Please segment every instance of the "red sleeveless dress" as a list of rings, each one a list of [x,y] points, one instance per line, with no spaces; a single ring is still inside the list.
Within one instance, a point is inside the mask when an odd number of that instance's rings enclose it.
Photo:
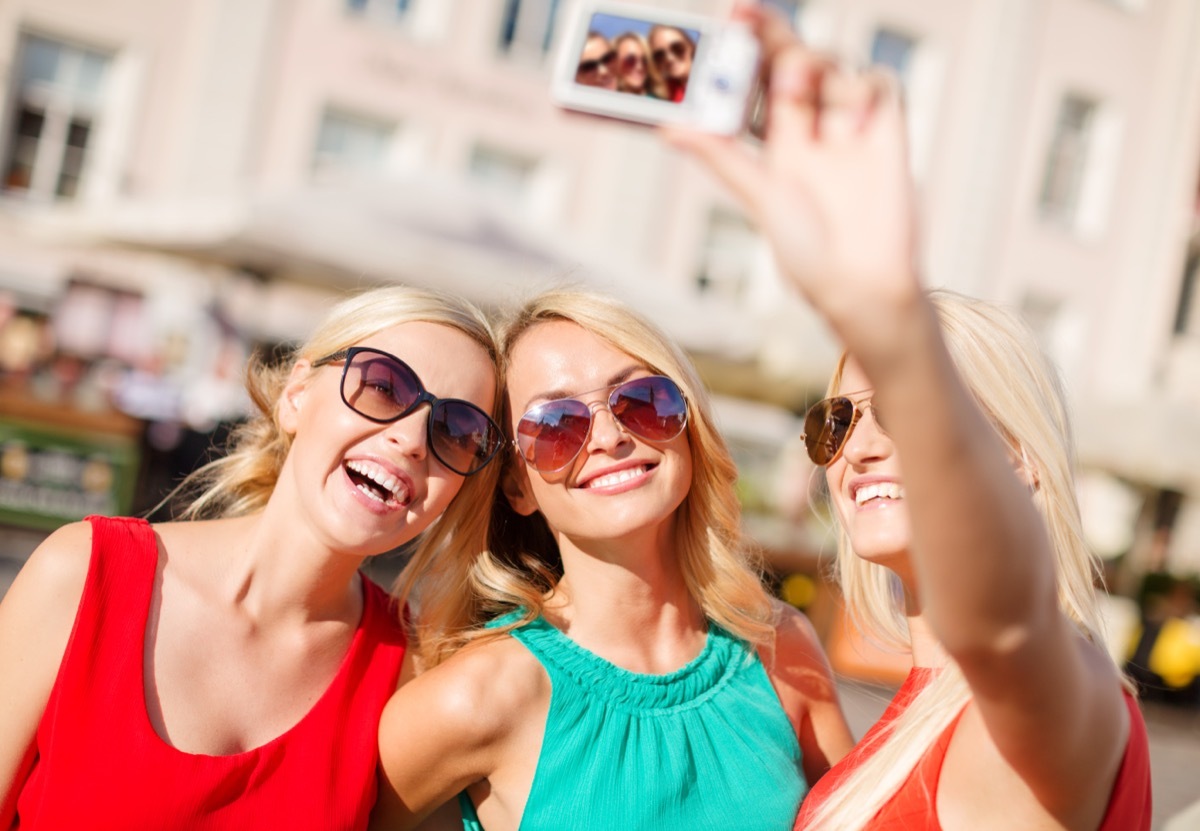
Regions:
[[[1148,740],[1144,720],[1135,700],[1126,693],[1125,697],[1130,716],[1130,730],[1124,758],[1113,787],[1107,811],[1098,831],[1149,831],[1151,820],[1151,787]],[[865,827],[866,831],[942,831],[935,810],[939,776],[959,715],[937,739],[894,795]],[[876,746],[870,741],[901,715],[936,675],[937,669],[913,668],[880,719],[853,750],[817,782],[802,804],[793,831],[804,831],[815,810],[848,776],[874,752]]]
[[[336,677],[310,711],[291,729],[261,747],[229,756],[193,755],[171,747],[158,736],[146,712],[143,673],[145,630],[156,572],[157,544],[151,527],[143,520],[88,517],[94,527],[91,562],[77,616],[58,675],[36,735],[36,760],[18,798],[15,828],[22,830],[79,828],[136,831],[143,829],[364,829],[376,796],[377,730],[381,710],[395,688],[405,648],[404,633],[385,592],[364,577],[364,613]]]

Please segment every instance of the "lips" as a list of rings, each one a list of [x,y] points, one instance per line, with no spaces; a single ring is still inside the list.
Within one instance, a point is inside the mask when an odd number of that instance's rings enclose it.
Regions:
[[[646,476],[655,468],[656,464],[637,462],[609,468],[585,475],[578,480],[576,486],[580,488],[593,489],[612,487],[629,484]]]
[[[861,507],[874,500],[899,500],[904,498],[904,490],[899,483],[892,481],[873,481],[853,484],[851,491],[856,507]]]
[[[360,492],[383,505],[402,507],[407,506],[413,498],[414,488],[411,478],[404,472],[367,459],[354,459],[346,462],[344,467],[351,481]]]

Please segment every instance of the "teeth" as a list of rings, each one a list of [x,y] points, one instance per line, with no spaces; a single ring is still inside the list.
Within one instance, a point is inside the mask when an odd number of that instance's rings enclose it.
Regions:
[[[378,465],[364,460],[354,460],[346,463],[347,468],[368,479],[385,492],[390,494],[392,499],[398,502],[404,501],[401,497],[404,490],[403,482]],[[359,484],[358,489],[369,496],[382,502],[378,494],[365,484]]]
[[[586,484],[587,487],[603,487],[615,485],[635,479],[645,475],[647,471],[643,465],[638,467],[629,468],[589,480]]]
[[[895,499],[901,499],[904,495],[903,489],[899,484],[891,482],[881,482],[866,485],[858,489],[855,494],[855,500],[856,506],[861,506],[872,499],[876,498]]]

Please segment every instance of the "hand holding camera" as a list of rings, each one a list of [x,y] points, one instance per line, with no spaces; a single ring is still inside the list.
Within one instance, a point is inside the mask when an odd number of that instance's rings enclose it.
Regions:
[[[779,16],[758,6],[742,6],[735,15],[758,39],[767,73],[767,124],[761,147],[693,130],[671,129],[667,137],[677,146],[691,151],[734,192],[771,243],[782,271],[856,352],[870,350],[873,343],[886,343],[881,321],[899,319],[888,311],[912,304],[920,292],[916,268],[916,208],[910,174],[903,109],[897,80],[876,67],[859,71],[806,48]]]

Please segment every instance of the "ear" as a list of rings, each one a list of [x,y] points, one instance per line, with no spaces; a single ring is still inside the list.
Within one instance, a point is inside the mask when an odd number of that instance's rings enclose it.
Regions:
[[[308,391],[308,382],[311,371],[311,363],[305,359],[301,359],[294,364],[277,404],[277,419],[283,431],[291,436],[296,434],[299,424],[299,414],[305,397]]]
[[[532,495],[529,481],[528,472],[523,461],[518,460],[514,463],[506,465],[501,475],[501,489],[513,510],[524,516],[530,516],[538,511],[538,504]]]
[[[1040,474],[1037,466],[1030,458],[1023,445],[1019,446],[1020,455],[1018,459],[1013,453],[1013,462],[1016,472],[1032,493],[1038,492],[1040,485]]]

